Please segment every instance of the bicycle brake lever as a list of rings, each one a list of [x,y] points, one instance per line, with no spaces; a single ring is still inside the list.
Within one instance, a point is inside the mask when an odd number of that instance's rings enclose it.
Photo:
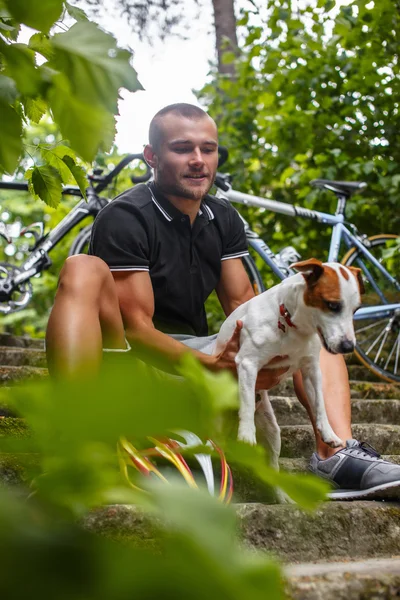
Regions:
[[[4,238],[7,242],[9,244],[13,243],[12,242],[12,241],[8,234],[7,233],[7,229],[6,225],[2,222],[0,222],[0,236]]]
[[[33,235],[36,243],[39,239],[42,238],[44,230],[44,226],[42,222],[35,222],[22,229],[20,232],[20,236],[29,233]],[[39,232],[38,232],[34,230],[35,228],[39,229]]]

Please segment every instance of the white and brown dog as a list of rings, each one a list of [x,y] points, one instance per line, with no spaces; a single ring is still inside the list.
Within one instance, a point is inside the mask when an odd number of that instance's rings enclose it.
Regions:
[[[238,320],[243,322],[240,338],[240,348],[236,357],[239,384],[240,402],[238,439],[256,445],[256,423],[270,450],[271,464],[277,470],[281,443],[279,427],[266,391],[259,391],[261,398],[256,407],[255,399],[257,374],[274,356],[288,356],[274,367],[289,366],[285,378],[300,368],[305,390],[315,417],[317,428],[324,442],[333,447],[341,446],[343,442],[335,433],[329,423],[326,412],[322,390],[322,380],[319,362],[321,345],[332,354],[345,354],[353,351],[355,344],[353,314],[360,305],[360,295],[364,292],[359,268],[345,267],[336,263],[324,263],[312,258],[291,266],[300,273],[288,278],[278,285],[253,298],[236,309],[224,322],[217,337],[215,353],[220,352],[232,336]]]

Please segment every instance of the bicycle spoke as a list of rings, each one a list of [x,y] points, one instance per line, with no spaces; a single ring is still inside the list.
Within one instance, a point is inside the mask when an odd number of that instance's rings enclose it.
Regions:
[[[391,350],[388,358],[385,364],[384,369],[387,369],[388,365],[389,365],[390,361],[395,349],[396,349],[396,345],[398,347],[400,343],[400,333],[399,333]]]
[[[394,374],[397,374],[397,371],[399,359],[400,343],[400,334],[399,332],[398,341],[396,355],[395,366],[394,370]]]
[[[366,352],[367,356],[369,353],[381,339],[385,334],[386,330],[386,324],[384,328],[379,335],[371,345]]]
[[[375,357],[375,362],[377,363],[384,345],[391,330],[391,324],[393,321],[393,319],[391,319],[391,320],[385,328],[385,332],[381,343],[378,351]]]
[[[375,327],[383,322],[386,322],[386,317],[385,319],[381,319],[369,325],[365,326],[360,329],[358,329],[354,332],[357,334]]]

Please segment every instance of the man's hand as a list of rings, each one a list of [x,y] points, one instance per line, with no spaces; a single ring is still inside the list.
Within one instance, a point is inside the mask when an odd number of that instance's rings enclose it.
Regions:
[[[238,319],[233,335],[222,352],[216,356],[215,366],[215,370],[226,369],[230,370],[237,378],[237,369],[235,359],[237,353],[240,347],[240,333],[244,323]],[[276,356],[269,361],[268,364],[261,369],[258,374],[256,384],[256,390],[267,390],[277,385],[284,374],[288,371],[289,367],[273,368],[273,365],[282,361],[286,356]]]

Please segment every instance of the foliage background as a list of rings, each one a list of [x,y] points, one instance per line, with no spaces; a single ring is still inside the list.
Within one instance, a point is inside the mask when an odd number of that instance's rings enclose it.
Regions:
[[[234,66],[235,78],[222,73],[216,68],[212,69],[209,82],[198,93],[198,97],[218,123],[221,143],[229,147],[230,159],[224,169],[234,175],[233,185],[237,189],[328,212],[335,211],[336,196],[311,188],[310,181],[315,178],[367,181],[369,187],[362,194],[353,196],[347,205],[347,216],[365,234],[398,233],[400,221],[399,125],[400,81],[398,56],[400,21],[399,2],[390,0],[370,1],[354,0],[339,9],[333,0],[313,0],[300,4],[282,0],[263,4],[263,10],[242,11],[238,20],[240,47],[240,54],[226,52],[223,59]],[[327,253],[330,230],[314,222],[291,219],[257,209],[240,207],[253,228],[265,238],[275,251],[289,244],[294,245],[304,257],[315,256],[323,258]],[[54,291],[58,272],[66,253],[66,244],[53,253],[54,267],[34,284],[41,289],[27,313],[6,318],[4,325],[38,334],[42,333]],[[15,215],[32,211],[32,221],[38,217],[39,206],[30,200],[17,199],[14,193],[2,198],[2,205]],[[223,316],[213,295],[206,305],[211,331],[216,330]],[[50,225],[60,219],[70,205],[64,202],[62,208],[51,215]],[[270,274],[263,271],[266,284],[274,283]]]

